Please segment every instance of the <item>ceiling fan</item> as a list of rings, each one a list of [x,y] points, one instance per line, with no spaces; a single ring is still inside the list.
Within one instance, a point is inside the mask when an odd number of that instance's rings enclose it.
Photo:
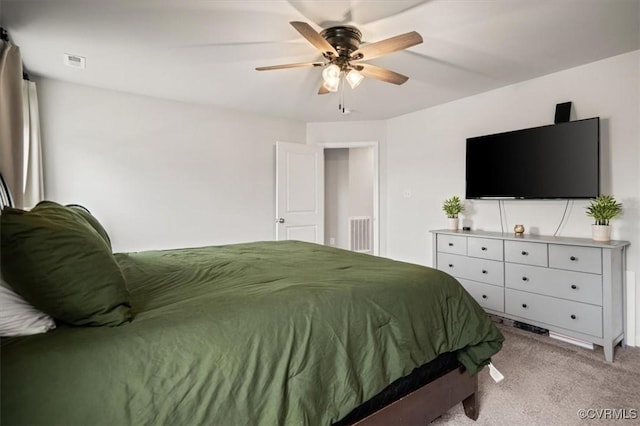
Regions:
[[[385,68],[362,62],[414,46],[423,42],[421,35],[413,31],[380,41],[360,46],[362,34],[355,26],[334,26],[318,32],[305,22],[294,21],[289,23],[305,38],[321,52],[326,61],[322,62],[309,62],[257,67],[256,70],[261,71],[305,67],[325,67],[322,74],[323,79],[318,94],[324,94],[337,91],[340,85],[341,80],[346,80],[353,89],[366,77],[398,85],[405,83],[409,77]]]

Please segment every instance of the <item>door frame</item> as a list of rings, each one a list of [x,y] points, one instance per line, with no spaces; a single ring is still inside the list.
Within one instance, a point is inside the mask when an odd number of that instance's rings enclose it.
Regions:
[[[373,230],[373,255],[379,256],[380,250],[380,235],[379,214],[380,210],[379,189],[379,141],[365,141],[357,142],[319,142],[314,144],[320,146],[325,150],[328,149],[355,148],[373,148],[374,157],[373,184],[373,222],[372,226]]]

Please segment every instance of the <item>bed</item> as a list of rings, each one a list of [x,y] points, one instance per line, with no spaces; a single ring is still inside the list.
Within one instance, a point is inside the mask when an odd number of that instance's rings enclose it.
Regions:
[[[462,400],[469,417],[477,417],[477,373],[501,347],[503,337],[488,317],[453,277],[434,269],[298,241],[252,243],[111,255],[126,284],[126,302],[100,310],[102,324],[57,320],[57,328],[46,333],[1,339],[1,424],[120,425],[171,425],[378,424],[423,424]],[[25,214],[2,215],[2,272],[8,283],[38,308],[48,307],[19,282],[15,271],[26,269],[18,247],[27,234],[14,220]],[[60,263],[70,259],[65,252],[41,280],[60,272]],[[39,209],[45,215],[65,207],[51,204]],[[51,246],[39,241],[42,251],[53,253]],[[93,251],[83,248],[78,259]],[[52,232],[44,231],[48,242]],[[123,320],[114,322],[114,313]]]

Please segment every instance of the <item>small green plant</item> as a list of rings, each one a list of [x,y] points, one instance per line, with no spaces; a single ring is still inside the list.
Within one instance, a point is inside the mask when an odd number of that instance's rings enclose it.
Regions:
[[[589,206],[586,207],[587,215],[595,219],[595,225],[609,225],[609,221],[622,213],[622,204],[617,202],[611,195],[601,195],[591,201]]]
[[[459,213],[464,212],[464,206],[462,202],[458,196],[453,196],[452,198],[445,200],[442,207],[446,214],[448,218],[457,218]]]

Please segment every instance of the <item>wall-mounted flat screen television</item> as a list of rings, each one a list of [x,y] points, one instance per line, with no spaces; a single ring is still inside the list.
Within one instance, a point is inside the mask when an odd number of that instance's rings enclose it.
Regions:
[[[466,199],[585,199],[594,198],[599,195],[600,170],[599,163],[599,117],[471,138],[466,141]]]

